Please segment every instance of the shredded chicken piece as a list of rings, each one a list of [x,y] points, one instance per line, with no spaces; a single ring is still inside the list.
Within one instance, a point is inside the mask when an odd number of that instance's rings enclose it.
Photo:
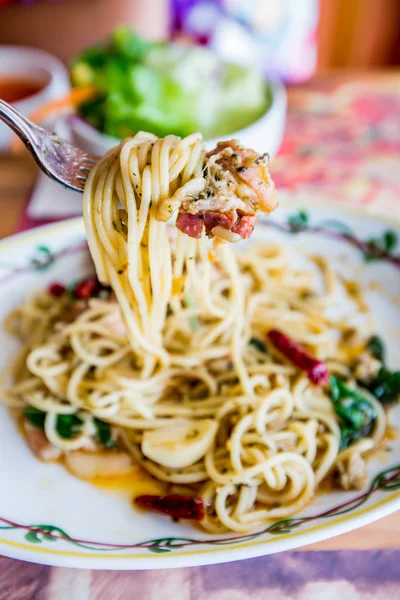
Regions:
[[[65,464],[68,470],[74,475],[82,479],[93,479],[97,477],[114,477],[126,475],[132,471],[133,465],[131,457],[127,453],[116,450],[93,452],[87,452],[79,450],[70,451],[65,454]]]
[[[22,424],[22,425],[29,447],[36,457],[45,462],[51,462],[56,461],[62,456],[62,451],[48,441],[43,430],[35,426],[25,419]]]
[[[228,189],[233,186],[226,185],[225,193],[228,198],[236,195],[237,199],[243,203],[241,207],[244,212],[251,214],[258,210],[268,214],[277,208],[277,203],[274,183],[271,179],[266,156],[257,154],[254,150],[242,147],[237,139],[218,143],[216,148],[207,155],[209,159],[206,169],[210,173],[206,175],[206,183],[214,188],[217,198],[222,196],[220,188],[224,189],[224,184],[234,183],[236,186],[235,190]],[[222,177],[218,181],[218,175]],[[222,186],[217,185],[222,182]]]
[[[266,157],[258,155],[254,150],[243,148],[236,139],[218,143],[216,148],[206,155],[207,160],[203,170],[205,183],[203,189],[197,194],[190,194],[182,198],[176,224],[179,229],[191,237],[198,238],[202,236],[203,226],[210,237],[220,234],[221,229],[231,232],[234,236],[224,237],[230,241],[237,241],[251,236],[258,212],[271,213],[277,206],[274,182],[271,180]]]
[[[356,379],[364,382],[368,382],[376,377],[382,365],[380,361],[374,357],[368,352],[363,352],[359,357],[356,365],[354,371],[354,375]]]
[[[343,453],[343,456],[338,458],[337,463],[337,467],[339,483],[342,488],[346,490],[359,490],[364,489],[367,482],[367,477],[365,467],[365,462],[360,453],[355,450]]]
[[[111,312],[105,316],[102,320],[102,325],[107,327],[114,333],[122,337],[127,337],[126,327],[123,321],[119,306],[115,303],[115,311]]]
[[[221,358],[217,359],[211,360],[208,366],[209,371],[214,374],[218,375],[232,371],[233,367],[232,359],[228,358]]]

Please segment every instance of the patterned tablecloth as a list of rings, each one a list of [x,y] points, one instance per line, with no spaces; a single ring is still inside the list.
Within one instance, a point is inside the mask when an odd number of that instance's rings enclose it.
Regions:
[[[131,600],[159,600],[165,598],[223,600],[315,600],[400,599],[400,550],[366,551],[343,551],[334,552],[294,552],[224,565],[166,571],[128,573],[77,571],[26,564],[8,559],[0,559],[0,600]],[[289,110],[286,134],[280,154],[274,161],[272,171],[283,201],[310,198],[368,206],[372,212],[400,214],[400,76],[381,75],[369,78],[327,77],[289,91]],[[38,224],[25,219],[23,227]]]
[[[290,552],[279,555],[220,565],[184,569],[132,572],[74,570],[35,565],[7,559],[0,559],[0,600],[399,600],[400,593],[399,551]]]
[[[293,200],[312,199],[316,201],[333,201],[367,206],[369,210],[381,213],[400,213],[400,172],[399,163],[400,141],[400,75],[383,75],[366,78],[343,76],[320,78],[306,85],[291,89],[289,95],[289,110],[285,135],[279,155],[274,161],[271,170],[281,197]]]

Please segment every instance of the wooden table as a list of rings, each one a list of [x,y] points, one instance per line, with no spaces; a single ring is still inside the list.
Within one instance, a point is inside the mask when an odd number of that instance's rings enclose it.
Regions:
[[[17,158],[6,155],[0,155],[0,238],[13,234],[17,230],[19,222],[23,214],[37,175],[37,168],[34,162],[29,156],[25,154]]]
[[[15,232],[21,219],[37,174],[37,168],[29,156],[24,155],[17,158],[6,156],[0,156],[0,237],[4,237]],[[371,549],[400,548],[400,541],[398,533],[400,529],[400,510],[399,512],[380,520],[373,524],[344,535],[306,547],[309,550]]]

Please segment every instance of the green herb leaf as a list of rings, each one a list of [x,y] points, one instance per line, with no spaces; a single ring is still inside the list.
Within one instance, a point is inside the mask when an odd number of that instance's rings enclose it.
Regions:
[[[83,422],[77,415],[73,414],[69,414],[65,415],[58,415],[57,420],[56,430],[60,436],[66,439],[70,439],[79,433],[81,426]]]
[[[340,417],[341,421],[341,449],[345,449],[352,443],[369,435],[372,430],[374,421],[376,417],[376,411],[373,405],[362,394],[359,390],[348,385],[341,378],[330,376],[330,385],[331,397],[333,401],[336,414]]]
[[[194,331],[198,329],[199,329],[200,325],[198,317],[195,315],[190,317],[189,318],[189,322],[190,328]],[[186,293],[184,298],[185,306],[189,308],[193,308],[194,306],[193,300],[191,295],[190,293]]]
[[[344,450],[356,442],[366,437],[370,434],[372,428],[372,424],[368,424],[357,430],[353,428],[342,424],[341,428],[340,450]]]
[[[266,353],[267,349],[266,350],[266,345],[263,341],[258,338],[252,337],[249,341],[249,345],[253,346],[254,347],[258,350],[263,353]]]
[[[367,347],[373,357],[380,361],[383,364],[385,364],[385,348],[384,344],[382,340],[379,336],[375,335],[370,337],[367,343]]]
[[[31,406],[27,406],[22,411],[27,420],[33,425],[38,428],[44,429],[44,425],[45,417],[46,413]]]
[[[112,439],[111,434],[111,429],[110,424],[99,419],[95,418],[94,422],[96,429],[95,438],[101,443],[108,448],[115,448],[117,443]]]
[[[384,367],[382,367],[373,381],[367,386],[370,392],[384,405],[389,405],[398,402],[400,397],[400,371],[391,372]]]
[[[71,414],[66,415],[58,415],[56,428],[59,435],[66,439],[70,439],[79,433],[83,422],[77,415]],[[95,417],[94,422],[96,430],[95,435],[96,439],[107,448],[115,448],[116,444],[111,435],[111,428],[109,424]],[[23,409],[23,414],[32,425],[43,430],[45,421],[46,413],[31,406],[28,406]]]

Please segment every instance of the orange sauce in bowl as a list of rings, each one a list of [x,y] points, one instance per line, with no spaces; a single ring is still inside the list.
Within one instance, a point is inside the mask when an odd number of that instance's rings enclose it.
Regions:
[[[29,97],[37,93],[43,88],[45,84],[36,80],[22,77],[17,77],[0,74],[0,99],[1,99],[9,103],[14,103]]]

